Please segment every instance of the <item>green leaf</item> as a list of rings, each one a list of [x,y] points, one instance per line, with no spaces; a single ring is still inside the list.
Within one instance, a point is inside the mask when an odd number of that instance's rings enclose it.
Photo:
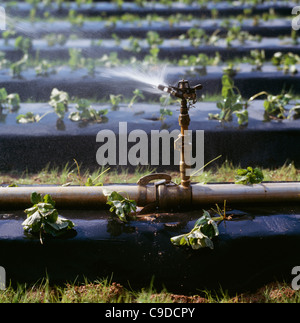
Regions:
[[[217,109],[218,107],[221,111],[224,107],[224,106],[223,102],[217,102]]]
[[[239,169],[236,171],[237,175],[243,176],[247,174],[247,169]]]
[[[62,119],[63,119],[65,115],[65,113],[68,109],[68,106],[69,96],[67,92],[58,90],[57,88],[53,88],[50,97],[49,105],[53,107],[55,112],[61,120]]]
[[[218,236],[219,232],[217,225],[214,220],[210,216],[208,211],[203,210],[203,215],[195,222],[194,227],[189,233],[173,237],[170,239],[173,244],[178,246],[182,246],[186,245],[191,247],[193,249],[198,249],[206,247],[213,249],[214,247],[212,240],[215,236]]]
[[[235,113],[238,119],[238,124],[240,125],[244,125],[248,124],[248,110],[244,110],[242,111],[235,111]]]
[[[67,230],[74,227],[74,223],[70,220],[65,219],[58,216],[58,212],[55,207],[55,203],[52,198],[48,193],[42,198],[41,194],[34,192],[31,195],[31,201],[34,205],[34,206],[25,210],[26,215],[27,213],[27,218],[22,224],[24,231],[29,232],[36,233],[40,232],[40,239],[42,244],[42,234],[46,233],[50,234],[54,236],[58,236]]]
[[[121,221],[126,222],[129,220],[129,216],[131,212],[136,212],[136,202],[123,197],[122,195],[115,191],[112,192],[104,191],[104,193],[107,197],[107,204],[111,206],[110,211],[115,213]]]
[[[249,166],[247,169],[238,169],[236,173],[235,180],[235,184],[241,184],[245,185],[261,183],[263,181],[264,177],[263,172],[258,168],[253,168]]]
[[[34,204],[38,204],[38,203],[43,201],[41,194],[34,192],[31,194],[31,202]]]
[[[46,222],[51,223],[51,224],[56,222],[58,218],[58,213],[56,209],[53,209],[49,211],[44,213],[43,215],[45,218]]]
[[[42,116],[41,116],[37,114],[35,116],[35,114],[31,112],[27,112],[25,115],[23,114],[18,115],[16,118],[17,122],[20,123],[30,123],[39,122],[43,117],[49,113],[49,112],[46,113]]]
[[[33,230],[31,231],[33,232],[37,232],[40,230],[42,222],[40,213],[37,211],[32,214],[33,215],[28,216],[24,222],[23,221],[22,225],[25,231]]]
[[[4,104],[6,102],[8,94],[7,93],[7,92],[5,88],[1,88],[0,91],[0,104]]]
[[[65,219],[61,217],[58,217],[56,221],[52,223],[50,222],[48,222],[45,226],[45,232],[55,237],[60,236],[68,230],[72,229],[74,226],[73,222],[69,220]]]
[[[88,177],[87,182],[86,180],[85,186],[93,186],[94,185],[92,180],[91,177]]]
[[[43,199],[44,204],[45,203],[48,203],[52,205],[54,208],[55,206],[55,200],[54,202],[51,196],[52,195],[46,194]]]
[[[7,102],[11,109],[13,110],[17,110],[20,106],[20,99],[19,94],[15,93],[12,93],[7,96]]]

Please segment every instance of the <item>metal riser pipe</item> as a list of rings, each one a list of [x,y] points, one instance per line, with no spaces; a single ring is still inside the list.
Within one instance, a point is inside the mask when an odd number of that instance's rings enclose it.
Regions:
[[[300,182],[288,182],[280,183],[276,182],[251,185],[221,184],[192,184],[189,188],[185,188],[180,185],[131,185],[108,185],[96,187],[74,186],[65,187],[57,186],[37,186],[15,187],[4,187],[0,188],[0,208],[6,208],[21,209],[31,205],[30,198],[32,192],[44,194],[50,194],[55,201],[58,208],[94,208],[105,207],[107,200],[103,190],[116,191],[127,197],[136,201],[140,207],[155,203],[163,209],[182,207],[197,207],[201,205],[208,204],[223,203],[225,199],[229,203],[258,203],[295,202],[300,201]]]

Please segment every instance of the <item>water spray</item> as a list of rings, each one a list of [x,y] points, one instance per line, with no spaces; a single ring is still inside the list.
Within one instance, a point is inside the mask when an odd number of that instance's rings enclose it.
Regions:
[[[181,129],[181,133],[178,138],[175,142],[175,149],[180,150],[180,167],[181,185],[186,188],[190,188],[190,176],[187,175],[187,170],[189,167],[186,162],[185,158],[185,150],[190,148],[189,141],[186,137],[188,132],[187,132],[190,121],[189,113],[188,113],[190,105],[196,103],[197,99],[196,91],[202,89],[201,83],[191,88],[187,80],[180,80],[177,87],[173,86],[158,85],[158,89],[168,93],[176,97],[181,99],[180,115],[178,119]]]

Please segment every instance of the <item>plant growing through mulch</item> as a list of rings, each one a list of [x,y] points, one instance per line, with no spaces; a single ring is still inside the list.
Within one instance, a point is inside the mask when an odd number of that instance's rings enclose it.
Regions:
[[[46,235],[50,235],[54,237],[57,237],[61,236],[74,227],[74,223],[70,220],[58,216],[58,212],[55,207],[55,203],[49,193],[42,197],[42,195],[35,192],[31,193],[31,201],[33,205],[32,207],[28,208],[24,211],[27,215],[26,220],[22,224],[23,228],[26,233],[38,234],[40,239],[41,244],[43,244],[43,237]]]
[[[105,189],[104,193],[107,197],[107,204],[111,206],[110,211],[114,213],[122,222],[128,222],[131,218],[132,220],[132,215],[136,213],[137,207],[137,205],[135,201],[124,197],[119,193],[115,191],[111,192]]]

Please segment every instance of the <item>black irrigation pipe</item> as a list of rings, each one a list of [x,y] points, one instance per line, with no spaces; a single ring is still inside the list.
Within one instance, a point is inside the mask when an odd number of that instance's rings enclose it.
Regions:
[[[265,59],[271,59],[276,52],[288,53],[289,52],[300,55],[300,45],[293,45],[291,41],[279,40],[276,38],[263,38],[260,42],[254,41],[246,41],[243,43],[235,41],[229,46],[223,44],[209,45],[204,44],[199,46],[191,46],[188,40],[183,41],[175,40],[165,40],[163,44],[157,46],[159,49],[158,58],[172,60],[181,58],[184,55],[194,55],[198,56],[201,53],[212,57],[218,52],[223,60],[235,57],[242,57],[249,56],[251,50],[265,50]],[[104,55],[114,52],[118,54],[118,58],[123,59],[134,57],[138,59],[144,59],[145,56],[150,54],[150,47],[143,42],[138,53],[130,48],[130,44],[128,40],[122,40],[120,44],[116,45],[114,40],[103,40],[100,45],[93,45],[91,40],[83,40],[68,41],[65,45],[60,45],[48,46],[46,41],[41,40],[33,41],[33,48],[29,53],[31,57],[39,57],[40,59],[55,60],[70,59],[69,51],[72,47],[81,51],[83,57],[90,58],[100,58]],[[14,41],[10,40],[8,45],[4,45],[0,40],[0,51],[5,53],[8,60],[15,61],[22,59],[23,52],[14,47]],[[223,39],[221,42],[226,43]]]
[[[89,76],[87,69],[81,69],[73,71],[67,66],[48,76],[36,76],[33,69],[22,72],[22,78],[11,78],[9,70],[3,70],[0,76],[0,88],[5,87],[9,93],[18,93],[23,101],[28,99],[38,101],[44,101],[49,99],[51,91],[55,87],[68,92],[71,96],[102,99],[109,96],[109,94],[121,94],[126,97],[130,97],[135,89],[139,88],[143,85],[136,81],[127,79],[122,76],[122,69],[117,77],[110,78],[110,69],[102,68],[96,69],[96,76]],[[282,90],[288,91],[290,90],[294,93],[300,93],[300,74],[291,75],[282,73],[284,71],[277,71],[275,67],[271,66],[264,72],[264,66],[262,71],[251,71],[251,65],[244,64],[239,72],[233,77],[235,84],[239,89],[242,95],[248,98],[261,91],[266,91],[274,95],[282,92]],[[222,67],[206,66],[207,75],[203,75],[186,67],[172,67],[167,70],[165,82],[171,84],[176,85],[179,79],[186,78],[195,83],[202,83],[204,87],[201,93],[208,94],[213,94],[220,93],[222,88],[221,79],[223,72]],[[157,99],[157,96],[145,92],[146,99]],[[115,68],[116,72],[120,69]]]
[[[178,123],[178,106],[174,104],[166,107],[174,113],[163,120],[159,119],[161,106],[157,104],[148,104],[138,101],[130,109],[127,104],[121,104],[118,110],[110,109],[110,104],[98,105],[92,105],[96,109],[108,108],[106,123],[89,123],[73,122],[68,119],[68,114],[75,110],[74,105],[70,105],[62,123],[57,123],[58,118],[48,103],[32,103],[22,104],[18,112],[8,113],[0,128],[0,169],[4,171],[17,170],[33,172],[41,170],[48,165],[52,166],[71,165],[74,158],[85,169],[98,169],[103,166],[96,161],[97,150],[104,144],[96,140],[97,133],[102,130],[111,130],[116,136],[117,147],[119,147],[120,122],[126,122],[127,134],[134,130],[142,130],[147,134],[148,142],[148,164],[144,166],[154,168],[158,171],[177,171],[180,167],[173,162],[174,151],[172,143],[170,143],[170,164],[166,165],[162,163],[162,147],[155,147],[160,157],[158,165],[151,162],[151,154],[155,153],[151,144],[151,131],[161,131],[165,129],[170,133],[174,130],[180,131]],[[250,165],[269,168],[282,166],[286,162],[293,162],[297,168],[300,164],[300,119],[286,119],[279,121],[264,122],[263,98],[251,102],[248,107],[249,117],[248,127],[240,127],[234,115],[233,121],[221,123],[216,120],[208,120],[208,114],[221,112],[216,106],[216,102],[198,102],[189,112],[191,121],[189,128],[193,133],[193,147],[195,151],[200,139],[196,135],[197,130],[204,130],[204,162],[206,163],[221,155],[223,155],[210,166],[222,165],[226,160],[237,166],[246,167]],[[39,123],[20,124],[16,123],[16,116],[29,111],[42,115],[46,112],[51,111]],[[116,148],[117,165],[108,165],[111,169],[120,169],[118,148]],[[137,143],[138,139],[134,142],[128,142],[128,151]],[[129,164],[125,167],[133,172],[136,166]],[[292,104],[286,107],[291,108]]]
[[[198,17],[211,17],[214,10],[217,10],[218,17],[234,16],[244,13],[244,10],[251,10],[251,15],[260,15],[264,13],[269,13],[270,10],[273,10],[275,14],[282,15],[282,16],[291,15],[292,8],[296,5],[289,3],[280,3],[276,2],[271,4],[266,3],[255,5],[243,5],[233,6],[227,3],[210,4],[203,6],[195,4],[196,5],[172,4],[171,6],[167,6],[158,4],[145,4],[145,6],[139,6],[133,3],[125,3],[120,7],[113,3],[103,2],[102,3],[84,4],[79,6],[75,3],[66,4],[64,3],[60,6],[54,3],[49,6],[45,6],[44,4],[38,4],[35,8],[33,5],[26,3],[19,3],[15,5],[10,5],[4,4],[4,7],[9,15],[16,17],[29,17],[31,9],[36,8],[36,17],[44,17],[44,15],[47,11],[51,16],[60,17],[67,17],[70,10],[74,10],[78,14],[90,17],[101,16],[105,17],[114,15],[115,16],[126,14],[131,14],[141,16],[154,15],[167,16],[176,14],[191,15]]]
[[[188,32],[192,28],[202,28],[208,36],[214,33],[218,30],[218,35],[223,36],[227,35],[228,28],[222,27],[222,19],[212,20],[207,19],[191,22],[187,22],[176,24],[170,26],[168,22],[152,22],[150,25],[148,22],[134,23],[127,23],[117,22],[108,27],[106,22],[85,21],[82,26],[73,25],[69,22],[63,21],[58,21],[54,23],[42,22],[31,23],[25,22],[16,23],[14,29],[16,32],[15,36],[23,36],[37,39],[49,34],[62,34],[68,36],[75,34],[79,37],[85,38],[100,39],[110,38],[114,34],[121,38],[129,38],[130,36],[139,37],[145,37],[150,30],[158,32],[161,37],[168,38],[177,37]],[[292,31],[291,20],[287,19],[275,19],[268,22],[262,22],[258,25],[254,25],[251,20],[244,21],[241,25],[241,30],[248,32],[252,35],[259,35],[262,37],[267,37],[290,36]],[[231,21],[230,27],[234,25],[234,21]]]

